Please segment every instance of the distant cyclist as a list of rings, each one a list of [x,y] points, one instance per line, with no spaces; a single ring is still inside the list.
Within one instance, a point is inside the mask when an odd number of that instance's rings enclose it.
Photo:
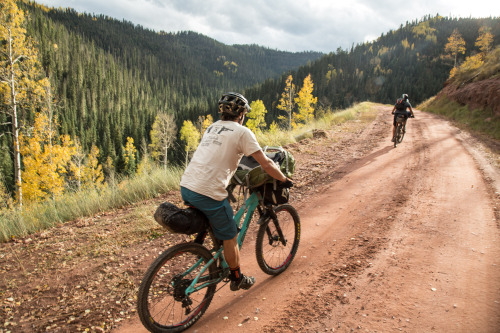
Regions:
[[[395,138],[396,122],[398,115],[404,115],[405,117],[403,125],[405,126],[406,124],[407,118],[410,117],[414,118],[414,116],[412,108],[410,102],[409,104],[408,96],[407,94],[403,94],[401,98],[398,99],[392,110],[392,114],[394,115],[393,124],[392,142],[394,142]],[[406,110],[409,109],[409,111]]]

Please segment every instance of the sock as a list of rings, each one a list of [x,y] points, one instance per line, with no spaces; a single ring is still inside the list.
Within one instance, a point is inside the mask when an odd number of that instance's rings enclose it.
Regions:
[[[230,268],[230,277],[229,275],[230,280],[234,281],[238,281],[240,280],[242,275],[241,272],[239,265],[238,267],[234,268]]]

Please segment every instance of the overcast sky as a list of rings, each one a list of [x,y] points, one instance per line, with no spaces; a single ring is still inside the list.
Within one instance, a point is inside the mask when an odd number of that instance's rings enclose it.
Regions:
[[[289,51],[318,51],[326,53],[334,51],[339,47],[346,49],[355,44],[373,40],[392,29],[396,29],[407,21],[418,20],[429,14],[456,17],[500,17],[500,0],[415,0],[411,1],[383,0],[35,0],[36,2],[53,7],[70,7],[79,12],[85,12],[93,14],[103,14],[120,20],[124,19],[131,22],[156,31],[176,32],[190,30],[206,35],[228,45],[237,44],[256,44],[274,49]]]

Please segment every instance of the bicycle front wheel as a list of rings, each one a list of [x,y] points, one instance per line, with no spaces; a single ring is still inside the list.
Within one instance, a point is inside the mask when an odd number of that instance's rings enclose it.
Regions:
[[[276,219],[270,218],[259,227],[256,240],[256,253],[257,261],[262,271],[270,275],[277,275],[286,270],[294,258],[299,246],[300,238],[300,218],[295,208],[290,205],[286,204],[275,207],[274,211],[277,217]]]
[[[186,290],[192,283],[195,277],[212,257],[209,251],[200,244],[190,243],[184,243],[172,247],[162,253],[149,268],[143,279],[138,292],[138,313],[143,325],[151,332],[181,332],[194,324],[204,313],[212,300],[216,287],[216,282],[186,296]],[[197,286],[216,278],[216,266],[214,262],[202,275]]]

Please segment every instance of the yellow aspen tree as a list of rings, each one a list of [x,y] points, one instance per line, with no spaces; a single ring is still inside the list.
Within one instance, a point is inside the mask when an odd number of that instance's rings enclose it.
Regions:
[[[287,119],[288,123],[288,130],[291,131],[292,127],[292,114],[294,106],[295,90],[295,85],[292,83],[293,79],[292,75],[289,75],[286,80],[285,87],[278,104],[277,108],[286,112],[288,117],[288,118],[281,116],[277,118],[282,120]]]
[[[137,151],[134,145],[134,141],[132,137],[127,137],[127,142],[124,150],[125,152],[125,173],[130,176],[134,174],[136,170],[136,153]]]
[[[106,182],[113,184],[114,184],[115,180],[116,171],[114,166],[112,157],[110,156],[108,156],[103,166],[104,172],[106,176]]]
[[[93,145],[90,152],[86,163],[84,167],[84,174],[83,180],[84,188],[98,188],[102,187],[104,180],[104,176],[102,168],[98,161],[99,154],[99,150],[97,146]]]
[[[70,183],[76,183],[76,189],[81,191],[83,179],[85,173],[84,166],[85,155],[82,149],[81,145],[78,140],[75,140],[74,145],[75,147],[75,151],[71,159],[69,167],[70,175],[68,179]]]
[[[314,119],[314,107],[317,102],[317,98],[312,95],[314,87],[313,81],[310,74],[304,79],[303,86],[299,92],[297,97],[295,98],[295,102],[298,107],[298,113],[294,116],[295,124],[302,123],[306,124]]]
[[[451,36],[448,38],[448,42],[445,46],[445,52],[449,53],[450,54],[454,57],[454,68],[458,67],[457,66],[457,60],[458,54],[464,54],[466,50],[465,45],[465,41],[458,30],[459,29],[454,29]]]
[[[262,131],[262,129],[266,127],[265,118],[267,111],[264,104],[262,100],[257,100],[250,103],[251,111],[245,116],[247,117],[246,126],[254,132]]]
[[[206,116],[204,116],[200,115],[198,118],[195,126],[199,131],[202,137],[206,130],[213,122],[213,118],[210,114]]]
[[[437,38],[435,34],[436,30],[435,28],[431,28],[430,25],[429,21],[425,21],[420,23],[416,26],[412,28],[412,31],[415,37],[419,38],[420,37],[424,37],[426,41],[429,41],[435,43],[437,42]]]
[[[197,148],[198,144],[200,140],[200,132],[196,128],[192,122],[188,120],[185,120],[182,127],[180,131],[180,139],[185,142],[185,146],[186,158],[185,164],[187,165],[189,158],[189,153]]]
[[[48,81],[43,76],[43,72],[37,57],[37,52],[31,39],[27,38],[25,26],[26,21],[24,12],[18,8],[14,0],[0,0],[0,42],[0,89],[6,108],[0,110],[7,114],[11,128],[14,162],[14,172],[16,188],[16,197],[18,205],[22,207],[23,199],[20,142],[21,115],[24,105],[34,104],[34,97],[43,95],[43,87],[48,85]]]
[[[137,169],[137,173],[138,175],[142,175],[151,174],[154,168],[154,163],[151,158],[150,153],[146,151],[143,153],[143,157],[139,163]]]
[[[479,48],[481,52],[483,61],[488,52],[491,50],[491,46],[493,42],[493,36],[490,31],[489,27],[484,26],[479,29],[479,35],[477,39],[476,38],[475,46]]]
[[[278,123],[277,125],[276,121],[274,121],[270,124],[269,129],[269,133],[274,134],[276,134],[277,133],[279,129],[278,128]]]
[[[328,70],[326,74],[325,73],[325,77],[327,81],[327,83],[329,83],[331,79],[335,79],[337,76],[337,71],[334,66],[333,66],[329,64],[328,66]]]
[[[170,113],[159,113],[156,117],[154,122],[150,133],[151,143],[150,145],[152,158],[160,162],[163,162],[164,169],[167,170],[168,155],[168,151],[170,147],[174,144],[176,137],[177,131],[177,127],[175,121],[175,116]]]
[[[203,135],[208,127],[213,123],[213,118],[210,114],[206,116],[202,123],[201,130],[200,132],[202,136]]]
[[[20,151],[23,157],[24,169],[22,173],[24,196],[27,201],[34,202],[50,198],[54,198],[62,194],[65,189],[65,176],[68,170],[68,166],[73,155],[76,151],[75,145],[67,134],[60,137],[60,144],[53,144],[51,141],[54,136],[54,132],[53,127],[49,125],[50,121],[46,113],[40,112],[35,115],[35,123],[31,135],[26,137],[22,132],[20,135]]]

